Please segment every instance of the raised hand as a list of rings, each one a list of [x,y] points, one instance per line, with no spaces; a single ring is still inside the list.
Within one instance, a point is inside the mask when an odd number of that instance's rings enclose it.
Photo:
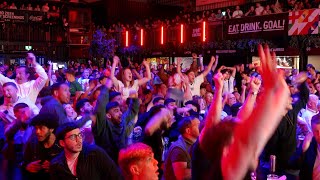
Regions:
[[[223,85],[223,75],[219,72],[215,74],[214,78],[213,78],[215,83],[215,87],[218,89],[221,89],[222,91]]]
[[[149,66],[150,63],[148,61],[144,60],[142,63],[145,67]]]
[[[49,61],[47,62],[51,67],[53,63],[52,62],[52,61]]]
[[[211,56],[211,60],[209,61],[212,61],[214,63],[217,59],[213,56]]]
[[[120,61],[119,57],[118,56],[114,56],[113,59],[113,64],[114,64],[118,65]]]
[[[266,46],[263,50],[263,48],[260,44],[258,47],[261,62],[261,66],[260,73],[262,78],[263,86],[264,90],[272,92],[276,96],[274,96],[277,100],[274,105],[275,109],[280,113],[278,114],[282,113],[285,114],[286,110],[286,106],[288,101],[290,92],[288,87],[285,81],[283,71],[278,71],[276,67],[275,53],[271,54],[268,46]]]
[[[294,78],[292,83],[295,85],[303,83],[308,77],[307,78],[307,73],[305,72],[301,72]]]
[[[254,92],[258,92],[261,85],[261,83],[260,79],[259,79],[255,77],[254,76],[251,80],[250,85],[251,91]]]
[[[27,53],[27,58],[26,56],[27,64],[30,64],[34,66],[37,64],[35,55],[32,53]]]

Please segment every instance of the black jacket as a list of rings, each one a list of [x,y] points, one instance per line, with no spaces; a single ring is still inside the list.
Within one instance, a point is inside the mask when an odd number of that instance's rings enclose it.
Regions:
[[[303,153],[302,148],[303,143],[302,142],[299,148],[291,158],[289,162],[291,168],[300,170],[299,176],[301,180],[312,180],[313,173],[313,169],[314,165],[317,155],[317,148],[318,144],[315,139],[316,138],[313,138],[308,149],[305,153]]]
[[[308,101],[309,97],[309,90],[304,82],[299,87],[300,92],[299,93],[299,100],[293,105],[293,109],[289,111],[283,118],[280,123],[275,132],[266,145],[260,157],[261,164],[269,164],[270,155],[276,155],[276,170],[281,174],[284,170],[288,169],[288,162],[290,158],[296,150],[296,136],[297,120],[297,116],[301,109],[305,107]],[[268,167],[264,167],[268,169]]]
[[[107,154],[104,150],[94,145],[86,146],[88,145],[83,145],[83,148],[79,155],[76,170],[77,176],[73,175],[70,170],[67,163],[64,152],[60,153],[56,158],[51,161],[50,168],[50,174],[51,180],[76,180],[74,179],[83,180],[100,180],[111,179],[115,180],[119,179],[123,179],[121,174],[119,170],[111,158]]]
[[[44,143],[39,142],[36,136],[32,136],[26,145],[23,156],[23,160],[22,166],[24,171],[23,172],[28,178],[29,179],[48,179],[49,177],[49,173],[48,173],[43,170],[42,170],[37,173],[30,173],[25,169],[28,164],[35,161],[40,160],[41,160],[41,162],[47,161],[45,160],[50,161],[59,154],[62,150],[57,141],[49,148],[45,148],[43,144]]]
[[[133,122],[134,116],[138,114],[139,104],[138,99],[133,99],[130,103],[128,110],[122,115],[121,124],[117,125],[113,124],[110,120],[107,119],[106,114],[106,105],[108,104],[109,96],[109,91],[107,88],[103,87],[101,90],[94,113],[97,115],[96,121],[96,125],[92,127],[92,131],[96,144],[105,150],[112,159],[117,163],[118,159],[119,150],[127,146],[127,135],[132,131],[135,124]]]

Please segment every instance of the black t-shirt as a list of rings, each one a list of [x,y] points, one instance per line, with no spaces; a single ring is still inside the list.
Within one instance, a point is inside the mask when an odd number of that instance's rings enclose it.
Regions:
[[[192,172],[192,178],[193,180],[197,180],[202,179],[200,180],[213,179],[211,178],[214,174],[214,179],[217,180],[221,179],[222,180],[222,175],[221,170],[220,161],[215,161],[217,162],[212,161],[212,162],[206,157],[202,149],[200,148],[199,139],[193,144],[193,145],[191,148],[192,160],[192,164],[191,168]],[[216,166],[218,165],[214,165],[218,163],[220,165]]]
[[[221,158],[210,160],[205,155],[202,149],[200,148],[199,139],[193,144],[191,148],[192,160],[192,164],[191,168],[192,172],[192,180],[200,180],[198,179],[205,180],[213,180],[211,179],[218,180],[223,180],[221,165]],[[243,179],[246,180],[250,180],[251,178],[251,173],[248,171]]]

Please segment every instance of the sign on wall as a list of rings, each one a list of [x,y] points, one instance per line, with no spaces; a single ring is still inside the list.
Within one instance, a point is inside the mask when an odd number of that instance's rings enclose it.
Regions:
[[[288,13],[279,13],[281,14],[276,14],[261,16],[247,17],[243,18],[226,20],[224,24],[224,29],[225,37],[228,39],[254,38],[273,38],[279,36],[284,36],[287,34],[288,28]]]
[[[0,8],[0,21],[9,22],[25,23],[32,22],[42,22],[43,19],[44,13],[36,11],[32,11],[14,10],[1,10]]]
[[[320,9],[307,9],[309,10],[305,10],[290,12],[289,15],[289,29],[288,34],[289,36],[296,35],[318,34],[319,34],[320,24]]]

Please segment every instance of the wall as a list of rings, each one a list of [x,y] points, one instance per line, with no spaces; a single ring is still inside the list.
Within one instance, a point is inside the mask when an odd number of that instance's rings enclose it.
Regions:
[[[311,55],[313,56],[308,56],[308,64],[313,64],[316,69],[316,70],[320,70],[320,56]]]

